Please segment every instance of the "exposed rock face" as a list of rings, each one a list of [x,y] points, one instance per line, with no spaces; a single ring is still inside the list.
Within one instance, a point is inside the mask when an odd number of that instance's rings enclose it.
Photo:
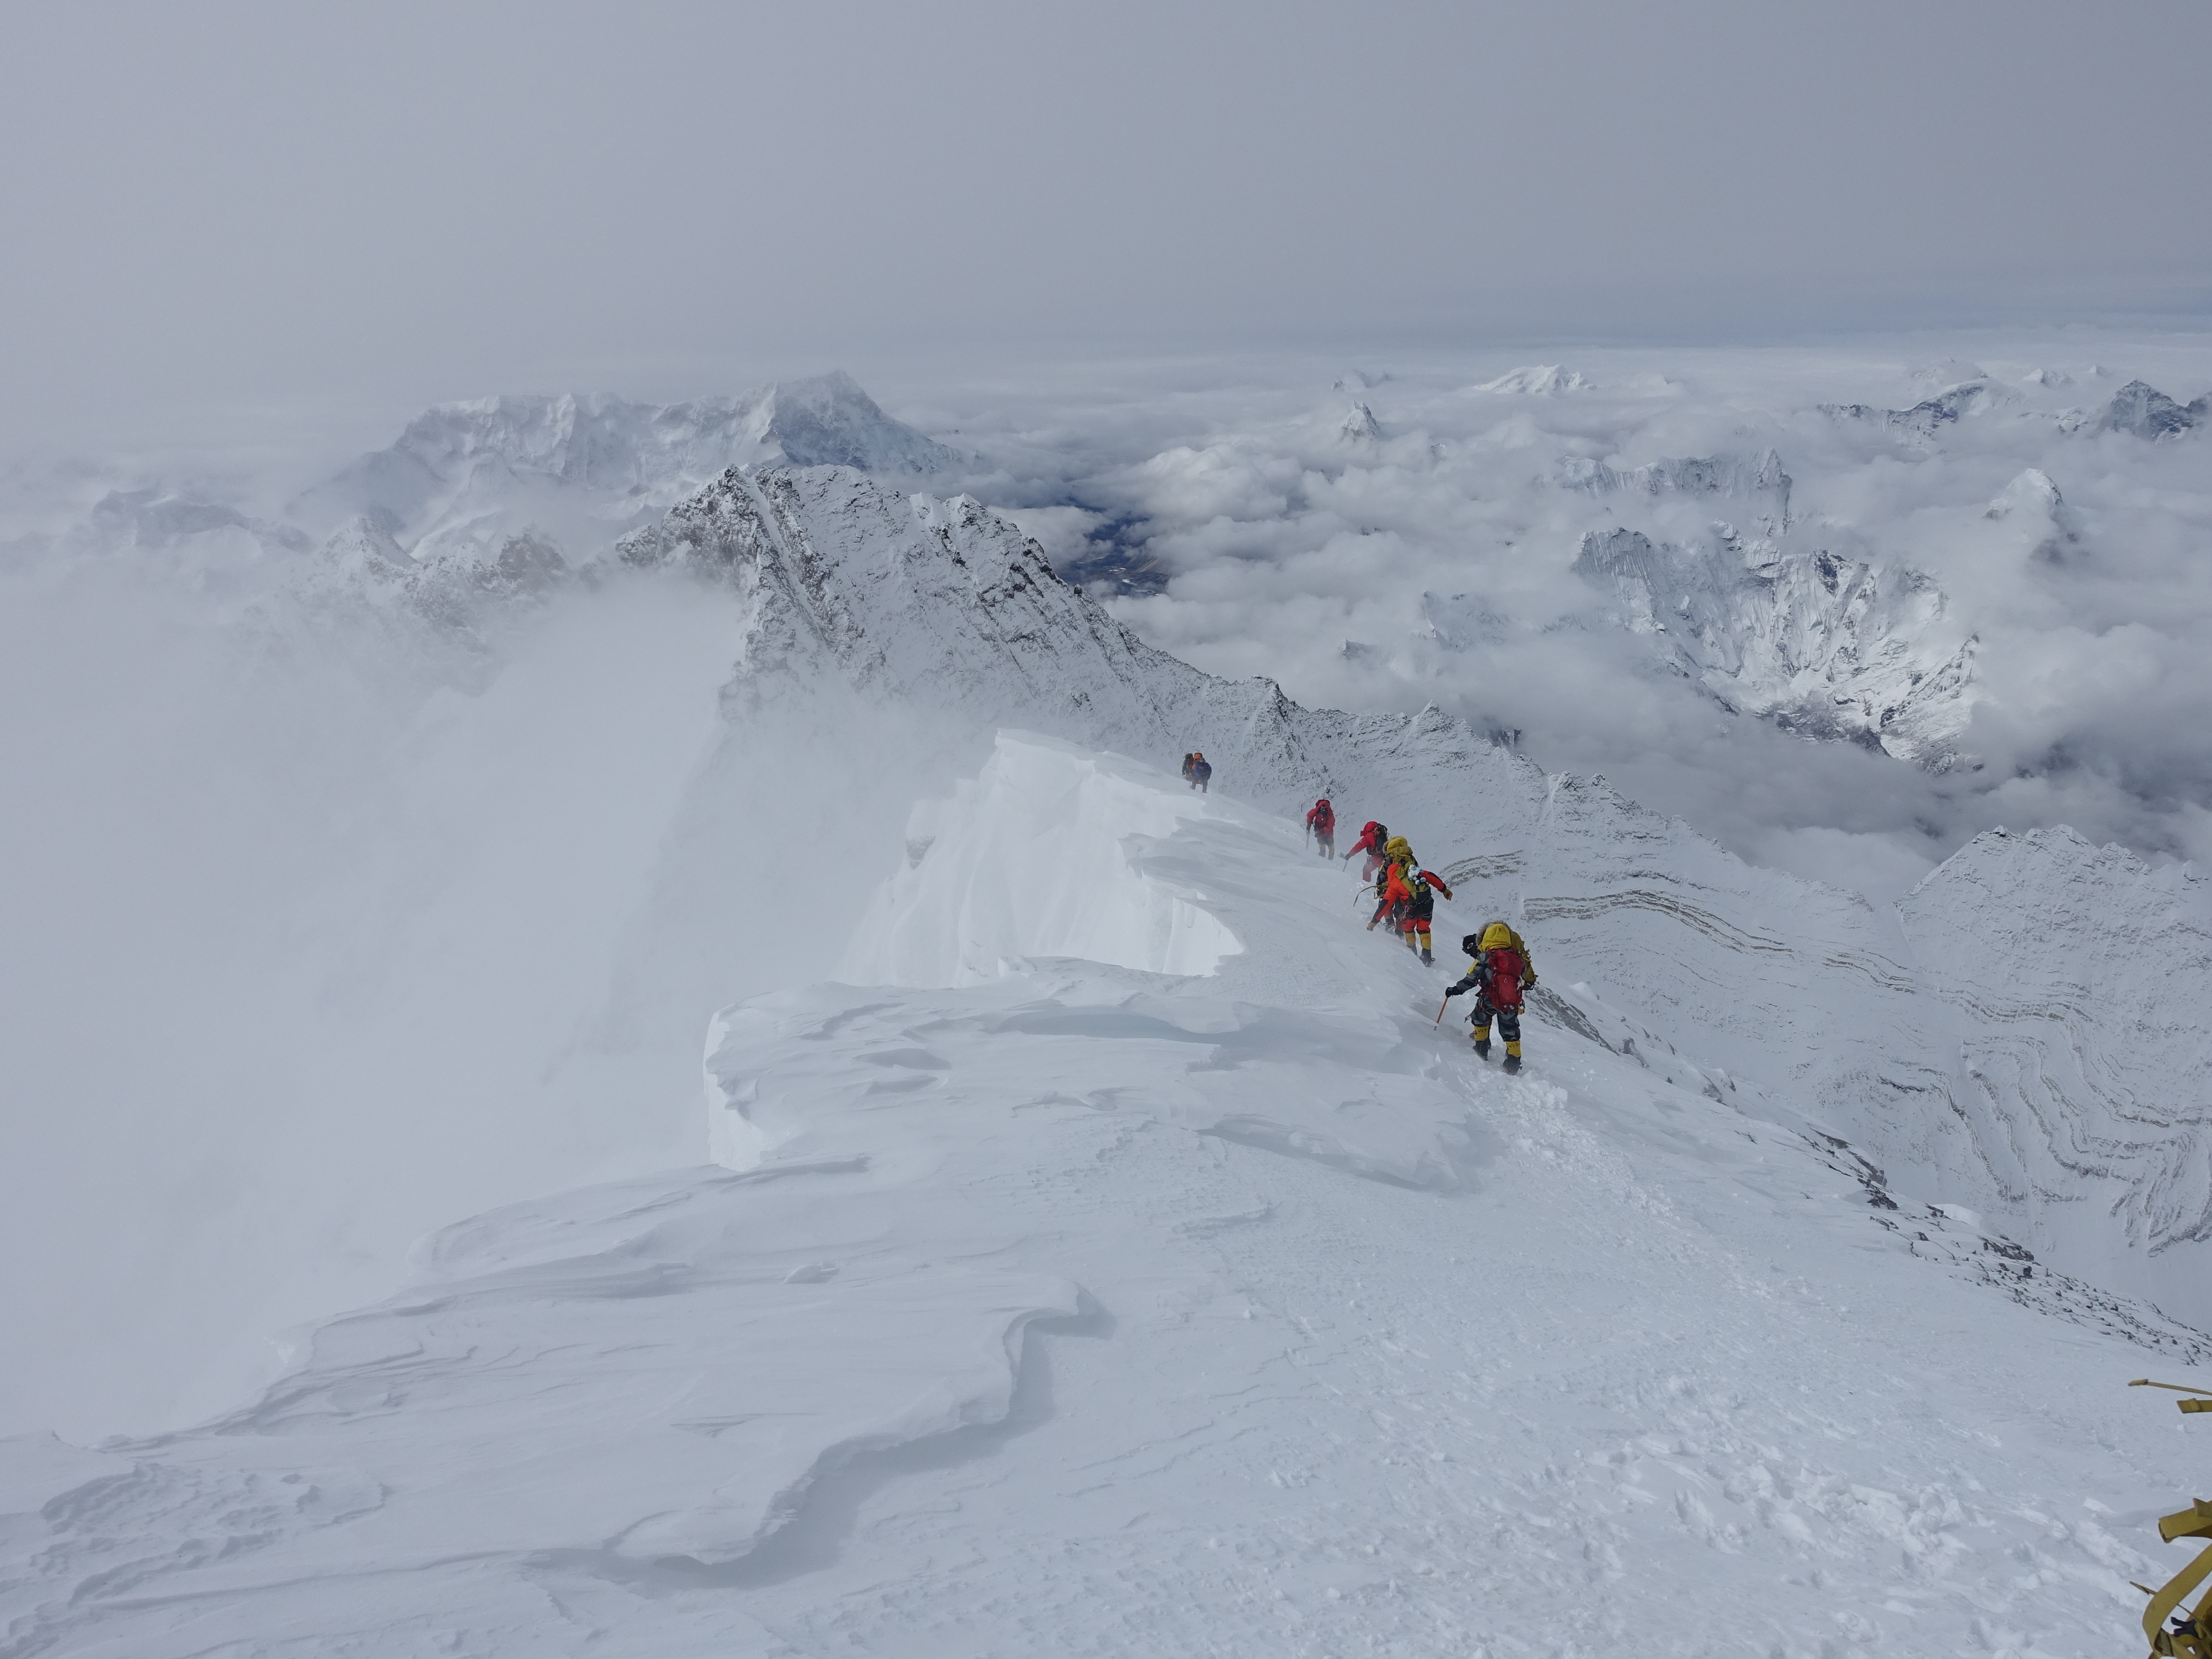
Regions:
[[[1667,662],[1727,705],[1811,736],[1849,738],[1938,770],[1949,763],[1971,712],[1974,641],[1950,623],[1945,596],[1928,576],[1906,568],[1883,568],[1820,550],[1778,551],[1765,541],[1747,544],[1719,531],[1705,545],[1680,546],[1624,529],[1585,536],[1574,568],[1617,601],[1624,626],[1651,638]]]
[[[1914,442],[1931,441],[1943,428],[1988,405],[1993,398],[1987,380],[1977,380],[1954,386],[1906,410],[1890,410],[1863,404],[1820,404],[1821,411],[1835,418],[1866,422]]]
[[[2191,429],[2212,411],[2212,393],[2184,405],[2138,379],[2122,387],[2115,395],[2098,424],[2097,430],[2123,432],[2149,440],[2175,437]]]
[[[1726,454],[1664,459],[1632,469],[1618,469],[1603,462],[1578,458],[1563,464],[1559,475],[1560,484],[1595,496],[1624,492],[1660,496],[1675,495],[1718,497],[1743,501],[1759,507],[1771,532],[1788,527],[1792,482],[1778,453],[1771,448],[1755,456]]]

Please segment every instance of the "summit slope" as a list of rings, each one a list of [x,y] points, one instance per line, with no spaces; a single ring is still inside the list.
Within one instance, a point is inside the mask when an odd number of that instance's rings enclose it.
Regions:
[[[1382,815],[1480,908],[1518,919],[1675,1049],[1727,1074],[1747,1108],[1822,1122],[1941,1197],[2010,1218],[2030,1245],[2126,1294],[2157,1294],[2176,1315],[2212,1324],[2212,1276],[2197,1271],[2205,1242],[2191,1234],[2154,1239],[2114,1214],[2059,1228],[2013,1177],[2018,1106],[1975,1107],[1977,1020],[1951,957],[1917,953],[1897,913],[1854,894],[1745,863],[1681,823],[1640,808],[1600,780],[1553,775],[1433,708],[1408,718],[1304,709],[1267,679],[1223,680],[1152,648],[1053,572],[1042,550],[1002,517],[971,501],[902,495],[849,471],[733,471],[621,545],[622,558],[643,568],[686,568],[734,588],[746,618],[726,703],[743,727],[838,688],[867,719],[917,720],[939,734],[1017,724],[1164,765],[1193,747],[1208,754],[1220,787],[1270,811],[1292,813],[1326,793],[1352,821]],[[2001,975],[2036,948],[2039,876],[2024,871],[2013,896],[2018,925],[1981,969]],[[2195,963],[2167,964],[2179,988],[2212,985]],[[2100,1011],[2084,1023],[2093,1046],[2113,1026]],[[2160,1086],[2191,1090],[2189,1073],[2174,1073]],[[2077,1107],[2086,1122],[2105,1113],[2086,1097]]]
[[[1631,1645],[1654,1655],[2103,1653],[2135,1607],[2126,1580],[2161,1571],[2144,1522],[2172,1485],[2170,1425],[2118,1386],[2148,1356],[2204,1359],[2202,1340],[2008,1255],[1954,1217],[1900,1195],[1869,1204],[1867,1171],[1830,1140],[1765,1122],[1588,1034],[1627,1029],[1583,987],[1556,985],[1523,1078],[1503,1078],[1431,1023],[1434,976],[1357,924],[1344,876],[1307,854],[1294,825],[1121,757],[1004,732],[989,761],[848,943],[884,983],[818,983],[744,1000],[716,1018],[706,1064],[717,1167],[516,1205],[446,1231],[402,1296],[321,1328],[305,1362],[254,1404],[198,1430],[76,1451],[50,1441],[1,1443],[0,1595],[9,1654],[520,1655],[1485,1652],[1516,1656]],[[1092,902],[1093,865],[1052,856],[1072,832],[1122,848],[1110,890],[1133,939],[1162,893],[1197,907],[1242,946],[1199,973],[1025,955],[1027,911]],[[961,985],[882,947],[908,922],[957,911],[995,971]]]

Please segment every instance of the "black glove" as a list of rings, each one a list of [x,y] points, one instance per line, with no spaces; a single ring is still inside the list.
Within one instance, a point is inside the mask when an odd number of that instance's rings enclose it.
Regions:
[[[1447,1000],[1462,994],[1464,988],[1456,985],[1445,990],[1444,995]]]

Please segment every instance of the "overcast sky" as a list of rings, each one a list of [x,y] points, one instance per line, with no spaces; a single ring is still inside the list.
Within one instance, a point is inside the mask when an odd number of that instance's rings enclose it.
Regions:
[[[0,351],[9,394],[0,439],[44,428],[128,430],[155,410],[319,399],[403,408],[487,391],[586,387],[667,395],[914,353],[996,356],[1322,341],[1459,343],[1553,333],[1636,337],[2071,317],[2201,306],[2212,248],[2199,135],[2212,11],[2202,0],[1867,0],[1822,7],[1771,0],[1548,0],[1543,4],[1097,3],[83,5],[14,2],[0,63]]]

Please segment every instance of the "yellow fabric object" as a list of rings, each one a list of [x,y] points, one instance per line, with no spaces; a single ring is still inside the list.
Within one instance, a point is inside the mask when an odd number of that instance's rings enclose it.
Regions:
[[[2212,1546],[2209,1546],[2153,1595],[2142,1616],[2142,1627],[2151,1644],[2150,1656],[2171,1655],[2177,1659],[2197,1659],[2208,1650],[2200,1629],[2188,1633],[2171,1632],[2164,1628],[2168,1619],[2181,1607],[2188,1595],[2212,1574]],[[2191,1510],[2160,1520],[2160,1533],[2169,1542],[2178,1536],[2204,1536],[2206,1533],[2185,1528],[2169,1532],[2168,1522],[2188,1521],[2195,1511],[2208,1507],[2200,1503]],[[2212,1613],[2212,1593],[2208,1593],[2187,1614],[2194,1623]]]
[[[1518,1040],[1506,1042],[1505,1046],[1507,1055],[1516,1058],[1521,1057],[1522,1045]]]
[[[1532,957],[1525,940],[1504,921],[1492,921],[1484,928],[1479,941],[1479,950],[1484,951],[1509,945],[1521,955],[1524,968],[1522,981],[1524,988],[1537,983],[1537,976]]]
[[[1386,861],[1407,865],[1409,868],[1416,863],[1407,840],[1402,836],[1393,836],[1385,844],[1383,851]]]

